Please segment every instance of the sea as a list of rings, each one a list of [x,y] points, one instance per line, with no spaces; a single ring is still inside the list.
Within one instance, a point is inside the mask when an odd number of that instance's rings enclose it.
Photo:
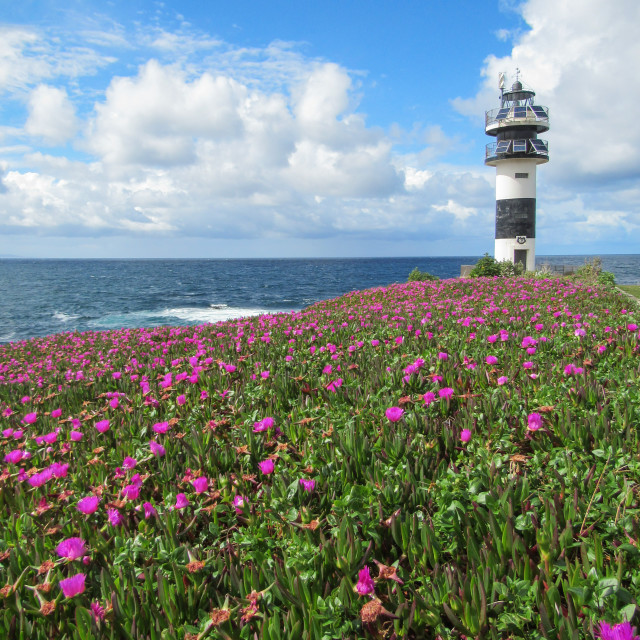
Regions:
[[[405,281],[414,267],[444,279],[459,277],[461,265],[477,263],[479,256],[452,257],[349,258],[339,259],[0,259],[0,344],[60,333],[171,325],[196,325],[267,313],[298,311],[320,300],[331,299],[351,291]],[[640,255],[601,255],[603,270],[612,271],[618,284],[640,284]],[[594,256],[536,256],[539,264],[580,266]]]

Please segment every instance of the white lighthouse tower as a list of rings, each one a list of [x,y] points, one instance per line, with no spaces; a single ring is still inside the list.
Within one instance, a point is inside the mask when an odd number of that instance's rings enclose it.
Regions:
[[[548,143],[538,138],[538,134],[549,130],[549,108],[534,104],[535,91],[524,89],[518,78],[519,70],[511,90],[504,91],[504,74],[500,73],[501,107],[485,112],[485,133],[496,138],[496,142],[486,145],[485,164],[496,167],[496,213],[495,236],[495,259],[499,261],[506,260],[521,264],[529,271],[535,271],[536,166],[548,162]]]

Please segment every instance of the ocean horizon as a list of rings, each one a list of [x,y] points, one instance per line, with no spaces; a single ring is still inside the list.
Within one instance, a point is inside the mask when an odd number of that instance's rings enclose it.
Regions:
[[[298,311],[321,300],[334,298],[349,292],[406,281],[410,272],[416,267],[444,279],[459,277],[462,264],[475,264],[481,256],[415,256],[388,258],[179,258],[0,258],[0,341],[4,343],[72,331],[88,331],[172,325],[196,325],[267,313]],[[619,284],[640,284],[640,254],[600,254],[603,269],[612,272]],[[580,266],[595,255],[539,255],[536,264]]]

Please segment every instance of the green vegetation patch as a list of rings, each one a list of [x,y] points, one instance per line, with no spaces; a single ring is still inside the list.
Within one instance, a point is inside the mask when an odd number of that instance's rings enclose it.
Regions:
[[[626,296],[607,287],[561,278],[479,278],[463,280],[420,281],[352,293],[296,313],[269,315],[201,326],[65,334],[0,346],[0,638],[224,639],[439,638],[541,639],[630,638],[640,594],[640,355],[638,319]]]

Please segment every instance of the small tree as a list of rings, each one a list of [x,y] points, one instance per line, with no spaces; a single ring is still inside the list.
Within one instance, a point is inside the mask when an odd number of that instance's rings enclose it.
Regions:
[[[493,277],[502,275],[500,264],[491,256],[486,252],[483,257],[478,261],[470,273],[470,277]]]
[[[436,281],[440,279],[438,277],[427,272],[421,272],[416,266],[410,273],[408,277],[408,282],[419,281]]]

